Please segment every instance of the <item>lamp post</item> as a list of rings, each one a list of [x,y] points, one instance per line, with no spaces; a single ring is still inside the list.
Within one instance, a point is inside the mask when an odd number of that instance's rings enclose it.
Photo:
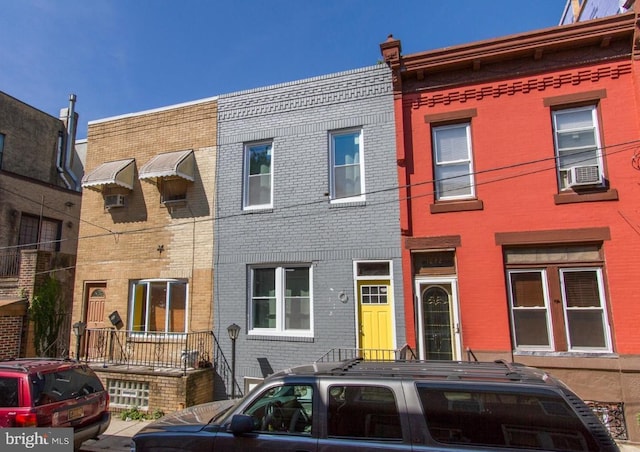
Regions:
[[[232,379],[231,398],[234,399],[235,397],[235,378],[236,356],[236,341],[239,335],[241,327],[234,323],[228,326],[227,330],[232,343],[232,355],[231,359],[232,363],[231,370],[231,381]]]
[[[80,356],[80,345],[81,339],[85,332],[86,326],[85,322],[80,321],[73,324],[72,329],[73,327],[73,332],[76,338],[76,350],[75,357],[79,362]]]

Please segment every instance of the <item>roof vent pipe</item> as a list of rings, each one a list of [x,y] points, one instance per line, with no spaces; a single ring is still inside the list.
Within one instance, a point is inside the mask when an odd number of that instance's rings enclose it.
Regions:
[[[77,120],[75,110],[76,94],[70,94],[69,99],[69,107],[67,115],[67,137],[65,154],[64,165],[64,170],[70,176],[73,181],[75,190],[79,190],[79,182],[78,178],[74,173],[71,167],[72,158],[75,151],[76,127]]]

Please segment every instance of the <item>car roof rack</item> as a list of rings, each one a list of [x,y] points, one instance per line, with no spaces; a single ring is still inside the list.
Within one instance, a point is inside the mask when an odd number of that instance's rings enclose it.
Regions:
[[[12,358],[0,361],[0,368],[5,369],[20,370],[26,372],[39,366],[40,366],[56,362],[75,362],[75,360],[68,358],[40,357],[32,357],[28,358]],[[26,363],[30,363],[32,365],[26,365]]]
[[[517,363],[508,362],[504,360],[498,360],[489,362],[473,361],[445,361],[423,360],[399,361],[372,361],[359,358],[341,361],[339,366],[335,366],[326,372],[328,375],[337,376],[354,375],[365,376],[398,377],[405,376],[424,379],[471,380],[517,381],[526,382],[545,383],[551,378],[546,372]]]

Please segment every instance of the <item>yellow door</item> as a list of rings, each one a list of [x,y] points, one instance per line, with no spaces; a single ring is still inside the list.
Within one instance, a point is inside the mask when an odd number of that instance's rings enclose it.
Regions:
[[[395,359],[394,345],[391,290],[389,280],[362,280],[358,282],[359,318],[359,346],[362,351],[362,357],[366,359]]]

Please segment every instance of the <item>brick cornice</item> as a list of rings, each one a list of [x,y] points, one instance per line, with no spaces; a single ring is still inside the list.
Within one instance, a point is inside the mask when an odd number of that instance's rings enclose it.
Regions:
[[[487,98],[494,98],[558,89],[568,85],[575,86],[585,83],[596,82],[604,78],[616,79],[632,73],[632,65],[628,60],[617,64],[595,68],[581,68],[551,76],[532,77],[525,80],[519,80],[508,82],[498,82],[477,88],[461,89],[453,89],[449,91],[435,94],[425,93],[405,100],[402,105],[417,108],[422,106],[433,107],[439,105],[448,105],[456,103],[462,104],[472,100],[478,101]]]

